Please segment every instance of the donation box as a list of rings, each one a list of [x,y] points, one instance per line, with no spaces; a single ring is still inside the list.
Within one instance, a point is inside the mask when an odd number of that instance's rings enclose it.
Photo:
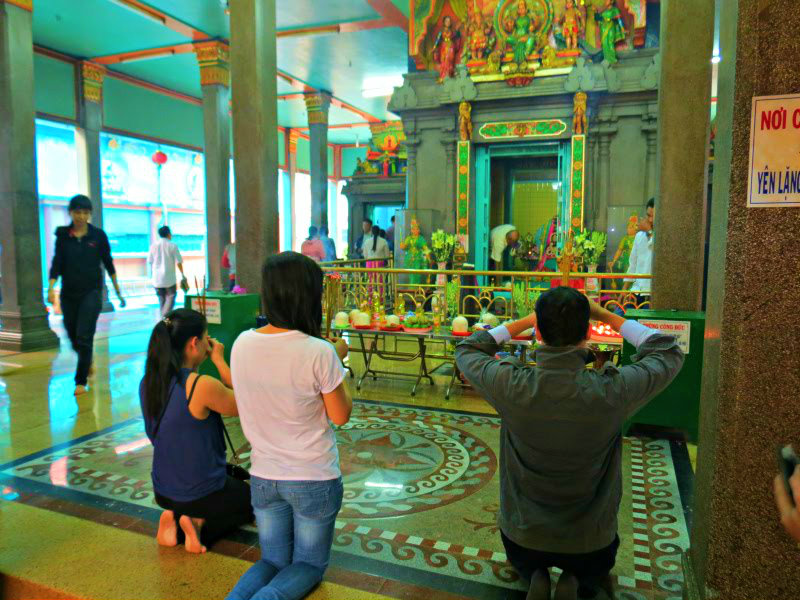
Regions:
[[[256,318],[260,313],[260,296],[256,294],[233,294],[222,292],[208,292],[205,298],[196,294],[186,294],[185,299],[185,308],[190,308],[205,313],[207,318],[209,335],[225,345],[225,357],[230,365],[230,353],[234,342],[241,332],[256,327]],[[219,377],[219,373],[210,360],[206,360],[199,369],[199,373]]]
[[[681,371],[668,387],[632,417],[625,427],[626,431],[634,424],[653,425],[671,429],[679,429],[687,432],[688,440],[693,443],[697,443],[699,423],[699,413],[704,342],[705,313],[667,310],[630,310],[624,315],[628,319],[636,320],[645,325],[676,337],[685,355],[685,361]],[[624,342],[621,365],[631,364],[636,350],[630,343]]]

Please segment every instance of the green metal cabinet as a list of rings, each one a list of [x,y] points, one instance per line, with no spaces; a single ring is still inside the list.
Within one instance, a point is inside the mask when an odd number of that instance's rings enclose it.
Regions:
[[[225,346],[225,358],[230,363],[230,352],[234,342],[241,332],[256,327],[256,318],[260,313],[260,296],[256,294],[231,294],[223,292],[208,292],[205,298],[209,335],[218,340]],[[186,294],[185,299],[185,307],[200,310],[201,298],[194,294]],[[205,361],[200,368],[201,373],[219,377],[218,371],[211,361]]]
[[[667,333],[673,332],[684,347],[684,351],[688,350],[682,370],[669,386],[631,418],[625,427],[626,432],[633,424],[653,425],[686,431],[689,441],[696,443],[698,438],[699,414],[703,360],[705,317],[705,312],[697,312],[662,310],[631,310],[626,313],[626,318],[644,322],[655,321],[659,329]],[[636,349],[625,341],[622,354],[622,365],[631,364]]]

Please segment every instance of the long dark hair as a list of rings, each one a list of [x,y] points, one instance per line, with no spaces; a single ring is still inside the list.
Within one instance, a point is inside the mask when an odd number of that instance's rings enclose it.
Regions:
[[[372,251],[375,252],[376,250],[377,245],[377,241],[380,236],[380,227],[376,225],[373,225],[372,229],[373,243]]]
[[[265,314],[270,325],[280,328],[300,331],[312,337],[321,337],[323,276],[322,270],[314,260],[302,254],[290,251],[268,257],[262,268],[262,302]]]
[[[207,319],[200,313],[190,309],[180,308],[169,312],[153,329],[148,346],[144,380],[145,409],[149,418],[157,418],[161,413],[166,402],[173,377],[177,376],[183,364],[183,355],[187,342],[195,337],[202,338],[207,330]]]
[[[308,240],[312,240],[317,237],[318,233],[318,231],[317,227],[312,225],[313,226],[310,226],[308,231],[309,235],[307,239]]]

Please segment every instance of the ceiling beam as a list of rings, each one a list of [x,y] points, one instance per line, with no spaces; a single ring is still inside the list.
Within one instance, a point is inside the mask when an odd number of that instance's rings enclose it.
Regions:
[[[110,77],[159,93],[192,104],[202,106],[202,99],[167,88],[153,83],[112,70],[108,70],[105,77]]]
[[[148,49],[131,51],[96,57],[89,59],[93,62],[105,65],[110,65],[163,57],[195,52],[193,43],[184,43],[182,44],[175,44],[167,46]]]
[[[402,12],[395,6],[391,0],[366,0],[370,7],[388,21],[390,26],[395,26],[400,28],[408,34],[409,29],[408,20]]]

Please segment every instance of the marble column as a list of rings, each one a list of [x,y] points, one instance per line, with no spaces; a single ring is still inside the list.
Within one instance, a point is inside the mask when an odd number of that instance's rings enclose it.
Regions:
[[[702,304],[706,212],[707,172],[711,87],[711,59],[713,47],[715,0],[696,0],[689,11],[684,3],[674,0],[662,0],[661,6],[660,44],[661,66],[658,106],[658,193],[656,203],[653,268],[653,307],[659,309],[700,310]]]
[[[267,256],[279,252],[278,148],[275,139],[277,128],[277,72],[276,63],[275,0],[238,0],[231,4],[231,75],[233,106],[234,155],[236,184],[236,207],[237,281],[250,292],[259,292],[261,287],[261,267]]]
[[[328,212],[328,115],[331,98],[328,93],[308,94],[304,97],[307,109],[310,143],[309,141],[311,193],[311,224],[318,227],[327,226]]]
[[[2,247],[2,304],[0,308],[0,349],[20,352],[59,346],[59,340],[49,327],[47,313],[43,300],[43,287],[35,149],[35,124],[32,23],[32,1],[14,0],[14,2],[0,0],[0,243]]]
[[[800,226],[800,208],[747,208],[751,109],[753,97],[800,92],[800,72],[797,68],[797,32],[800,28],[800,15],[795,0],[766,0],[761,3],[727,0],[721,8],[718,106],[714,172],[700,432],[690,552],[684,561],[687,598],[739,600],[760,598],[782,600],[797,598],[800,587],[800,551],[781,526],[773,498],[773,478],[777,470],[776,446],[800,441],[797,394],[800,384],[800,356],[797,351],[797,300],[800,295],[800,254],[797,249]]]
[[[295,129],[286,129],[287,149],[287,163],[290,187],[290,201],[291,209],[289,217],[291,224],[291,235],[288,246],[294,250],[294,241],[296,233],[295,229],[296,193],[296,186],[295,182],[297,170],[297,145],[299,137],[299,132]],[[305,237],[305,232],[300,232],[303,240]]]
[[[230,188],[229,175],[231,118],[230,113],[230,94],[229,49],[226,43],[216,41],[195,44],[195,51],[200,69],[203,104],[205,179],[207,237],[206,253],[209,290],[223,290],[223,276],[221,262],[225,247],[231,242],[230,211]]]
[[[103,229],[103,212],[100,137],[103,125],[103,84],[106,71],[105,67],[88,61],[84,61],[77,65],[80,73],[78,101],[79,99],[78,114],[79,125],[76,129],[76,147],[78,162],[79,185],[82,193],[89,197],[93,202],[92,224]],[[113,304],[109,301],[108,289],[104,280],[102,292],[102,312],[114,312]]]

